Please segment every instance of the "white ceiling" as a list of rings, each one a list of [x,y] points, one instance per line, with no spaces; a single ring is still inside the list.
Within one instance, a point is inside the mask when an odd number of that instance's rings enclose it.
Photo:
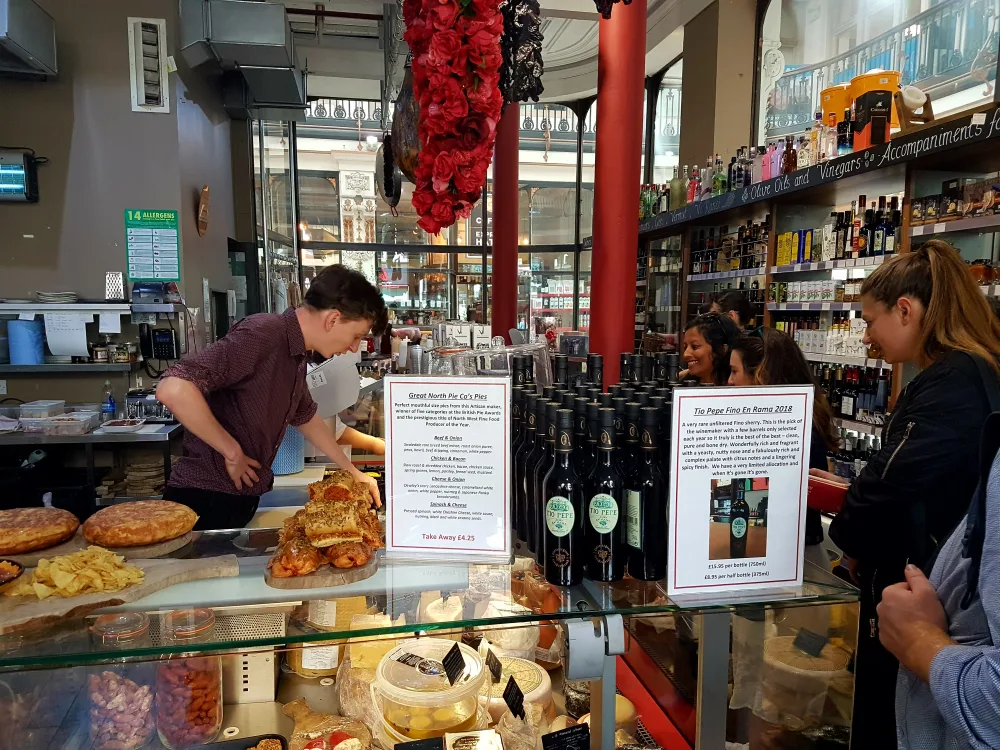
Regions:
[[[379,21],[367,18],[324,18],[320,21],[311,16],[294,14],[297,9],[312,11],[318,8],[337,13],[381,15],[386,4],[383,0],[280,0],[292,12],[289,16],[294,31],[300,63],[308,67],[309,96],[376,99],[381,97],[380,82],[383,78],[384,60]],[[598,15],[593,0],[541,0],[542,16],[545,101],[565,101],[595,94],[597,82]],[[650,74],[659,70],[681,54],[683,43],[683,26],[713,0],[647,0],[647,38],[646,73]],[[622,6],[617,6],[614,12],[621,12]]]

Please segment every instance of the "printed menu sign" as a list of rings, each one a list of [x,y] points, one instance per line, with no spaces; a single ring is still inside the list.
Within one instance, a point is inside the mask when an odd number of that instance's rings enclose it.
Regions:
[[[802,584],[805,517],[808,488],[808,466],[814,392],[810,386],[785,386],[781,387],[676,389],[674,395],[669,515],[668,596],[702,595],[742,589],[749,591],[771,587],[790,587]]]
[[[171,210],[128,209],[124,211],[125,221],[129,281],[179,281],[179,231],[178,212]]]
[[[423,376],[385,378],[386,430],[386,551],[389,556],[417,558],[433,557],[509,559],[511,552],[509,507],[510,383],[507,378],[461,378]]]

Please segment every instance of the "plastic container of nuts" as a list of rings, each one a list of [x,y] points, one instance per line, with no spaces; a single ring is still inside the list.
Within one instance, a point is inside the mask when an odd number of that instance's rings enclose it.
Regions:
[[[112,663],[94,669],[88,673],[88,691],[90,718],[90,747],[94,750],[135,750],[148,744],[156,732],[153,713],[155,670],[153,663]],[[149,619],[144,613],[133,612],[105,615],[97,618],[91,628],[91,636],[96,648],[109,651],[150,646]]]
[[[171,750],[178,750],[212,742],[220,731],[223,711],[221,656],[204,655],[192,652],[177,654],[157,664],[156,671],[156,727],[161,743]],[[164,632],[166,642],[172,646],[210,642],[215,622],[214,613],[208,609],[174,610],[165,617]]]

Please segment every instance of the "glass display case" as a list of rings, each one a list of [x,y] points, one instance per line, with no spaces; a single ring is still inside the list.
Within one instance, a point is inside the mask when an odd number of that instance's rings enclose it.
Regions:
[[[266,564],[277,542],[277,529],[194,533],[192,542],[159,564],[225,563],[237,575],[178,583],[137,601],[65,621],[0,636],[0,713],[4,718],[3,748],[88,747],[92,729],[125,732],[133,716],[125,707],[123,663],[139,676],[145,663],[158,667],[137,682],[158,707],[180,697],[177,670],[211,665],[213,693],[190,700],[190,709],[165,718],[152,711],[160,738],[169,733],[173,746],[188,746],[186,726],[218,725],[217,740],[238,738],[249,749],[262,734],[290,738],[309,723],[359,738],[363,747],[392,748],[396,742],[438,736],[448,729],[495,727],[510,749],[526,731],[532,749],[540,732],[589,716],[592,748],[614,748],[616,725],[639,745],[675,748],[678,734],[693,746],[715,748],[764,736],[768,747],[844,747],[851,716],[853,681],[848,665],[857,640],[857,591],[825,571],[807,566],[805,585],[753,600],[733,599],[682,607],[666,598],[661,584],[630,580],[558,588],[546,583],[530,559],[517,557],[511,565],[381,561],[369,579],[322,588],[277,589],[265,582]],[[472,699],[448,700],[449,684],[423,669],[443,698],[438,705],[426,695],[409,697],[400,687],[399,669],[411,669],[400,652],[419,652],[431,667],[458,642]],[[119,639],[113,649],[94,635],[96,622],[110,612],[145,621],[142,637]],[[525,695],[530,727],[515,733],[500,694],[512,674]],[[795,650],[795,635],[804,629],[828,638],[819,658],[806,657]],[[213,621],[193,637],[176,638],[177,610],[192,610],[185,618]],[[494,683],[483,671],[488,650],[500,658],[503,680]],[[663,685],[673,685],[675,705],[665,710]],[[137,717],[145,737],[150,735],[146,713]]]

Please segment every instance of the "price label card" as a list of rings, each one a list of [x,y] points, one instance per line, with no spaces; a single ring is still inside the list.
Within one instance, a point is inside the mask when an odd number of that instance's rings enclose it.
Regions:
[[[385,377],[386,439],[386,555],[399,558],[511,559],[510,506],[510,382],[508,378],[400,377]]]
[[[590,737],[589,724],[579,724],[566,729],[546,734],[541,737],[543,750],[590,750]]]
[[[749,592],[770,587],[785,588],[802,584],[803,555],[810,441],[814,392],[809,386],[680,389],[675,391],[672,427],[667,584],[668,597],[703,597],[740,589]]]

